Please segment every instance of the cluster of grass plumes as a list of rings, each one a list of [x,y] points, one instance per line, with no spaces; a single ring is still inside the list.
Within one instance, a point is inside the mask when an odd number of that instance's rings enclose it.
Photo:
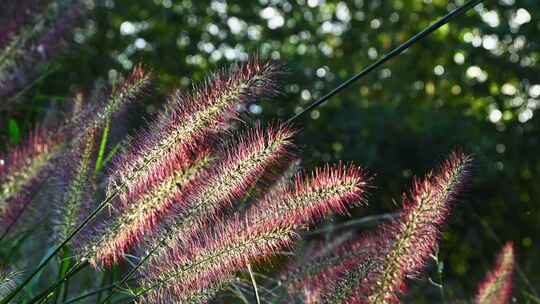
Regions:
[[[89,201],[88,195],[92,194],[89,180],[89,176],[93,174],[92,161],[96,143],[98,137],[108,121],[128,106],[132,100],[141,95],[149,82],[149,74],[143,71],[141,67],[136,67],[133,72],[103,99],[93,103],[85,103],[76,116],[68,116],[55,126],[47,128],[38,127],[20,144],[10,149],[0,157],[0,220],[3,237],[20,218],[47,180],[54,180],[53,184],[59,187],[55,191],[63,194],[58,200],[46,207],[55,207],[61,210],[59,216],[63,218],[61,225],[74,225],[65,223],[72,221],[71,217],[80,217],[80,210],[71,210],[72,205],[79,205],[83,201]],[[61,235],[65,235],[65,230]]]
[[[403,197],[401,210],[371,231],[348,231],[346,237],[318,243],[289,266],[284,266],[288,256],[298,254],[295,245],[309,230],[327,219],[347,217],[351,208],[364,208],[371,179],[364,169],[351,163],[326,164],[311,171],[299,169],[299,150],[293,142],[298,132],[292,122],[438,28],[482,1],[472,0],[457,8],[294,116],[286,123],[261,124],[239,123],[243,111],[251,102],[278,95],[283,69],[280,65],[255,58],[213,74],[187,93],[176,91],[170,95],[161,112],[133,136],[108,135],[116,127],[115,118],[142,97],[151,87],[151,75],[138,65],[120,82],[99,90],[91,99],[78,92],[73,98],[72,109],[58,124],[36,129],[21,145],[10,149],[0,157],[0,303],[72,303],[88,299],[91,303],[203,303],[235,295],[245,302],[316,303],[398,303],[407,290],[409,279],[419,277],[436,253],[443,225],[447,222],[451,209],[466,184],[471,158],[456,151],[436,170],[413,182],[412,190]],[[0,98],[5,99],[0,108],[18,97],[62,48],[64,41],[87,12],[92,0],[22,0],[3,3],[0,15]],[[507,303],[510,299],[513,270],[517,268],[512,244],[507,244],[499,255],[496,264],[479,286],[474,301],[478,303]],[[102,285],[87,293],[82,289],[100,276]],[[22,278],[12,270],[24,269],[25,265],[38,264]],[[32,261],[33,250],[44,256]],[[34,239],[26,246],[20,246],[35,233]],[[59,262],[57,266],[47,267],[53,259]],[[45,236],[43,241],[33,243],[40,236]],[[245,281],[250,279],[247,293]]]
[[[131,137],[117,129],[118,117],[129,106],[140,101],[151,86],[151,75],[138,65],[121,81],[98,90],[90,99],[80,92],[74,96],[71,110],[59,121],[43,123],[18,146],[9,148],[0,158],[0,303],[74,303],[86,300],[90,303],[182,303],[231,302],[233,296],[243,302],[300,303],[396,303],[403,299],[409,287],[429,266],[429,259],[437,259],[442,229],[468,180],[471,157],[459,152],[451,153],[439,168],[414,181],[411,191],[404,195],[400,209],[370,231],[359,231],[355,225],[367,218],[315,228],[327,220],[345,221],[353,207],[355,215],[362,212],[372,180],[363,168],[351,163],[325,164],[312,170],[300,170],[300,152],[293,142],[299,131],[292,122],[338,93],[481,1],[469,0],[326,94],[292,116],[287,123],[253,123],[241,114],[253,102],[278,95],[282,67],[274,63],[252,59],[214,74],[188,92],[173,91],[160,112]],[[16,108],[12,102],[34,84],[52,58],[61,52],[69,35],[86,14],[91,0],[21,0],[2,2],[0,13],[0,110]],[[514,269],[518,269],[512,244],[503,247],[494,267],[480,284],[473,301],[477,303],[509,303]],[[317,240],[303,256],[295,245],[304,239],[325,234],[325,241]],[[333,238],[325,232],[350,228],[344,235]],[[429,281],[439,289],[444,303],[444,282],[440,276],[440,282]],[[26,270],[27,264],[33,267],[21,275],[13,270]],[[289,256],[297,256],[293,263],[288,263]]]
[[[11,230],[44,183],[62,195],[54,196],[53,241],[63,253],[59,269],[60,280],[35,296],[30,302],[42,301],[48,295],[62,293],[64,300],[69,293],[66,281],[86,265],[91,265],[95,275],[122,270],[117,282],[107,289],[111,292],[105,302],[129,289],[128,300],[146,303],[205,303],[237,286],[248,272],[255,283],[251,265],[279,264],[304,233],[330,216],[347,216],[352,208],[361,208],[367,204],[366,193],[370,188],[371,179],[364,169],[353,164],[324,165],[311,171],[299,170],[299,150],[293,142],[297,132],[292,125],[278,122],[266,125],[238,123],[243,108],[250,102],[277,95],[283,70],[280,65],[255,58],[217,73],[188,93],[175,92],[166,100],[163,110],[127,140],[116,138],[121,148],[111,163],[102,164],[113,118],[141,98],[151,85],[151,76],[139,65],[120,82],[99,94],[102,100],[87,103],[81,93],[74,96],[74,108],[58,126],[48,131],[39,131],[20,147],[12,149],[0,167],[0,209],[3,229]],[[406,289],[407,279],[421,274],[437,247],[442,227],[467,181],[471,158],[460,152],[453,152],[438,169],[415,181],[409,194],[404,195],[401,209],[394,218],[370,231],[314,246],[309,253],[278,274],[274,280],[276,292],[262,295],[255,288],[254,298],[276,296],[272,301],[312,303],[397,303]],[[512,247],[506,246],[495,268],[480,286],[476,302],[485,303],[495,297],[504,303],[509,299],[513,261]],[[7,296],[16,297],[17,289]]]

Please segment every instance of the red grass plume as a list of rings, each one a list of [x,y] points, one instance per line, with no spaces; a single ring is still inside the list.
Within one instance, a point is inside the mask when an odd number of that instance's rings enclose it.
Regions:
[[[163,176],[154,176],[146,191],[135,197],[133,202],[128,204],[127,208],[120,208],[118,217],[112,222],[104,225],[104,232],[93,244],[91,263],[109,265],[118,262],[125,253],[145,237],[156,232],[160,226],[164,235],[156,235],[151,247],[159,246],[164,237],[178,243],[195,233],[202,223],[213,217],[223,208],[230,205],[242,196],[261,176],[267,169],[280,161],[289,151],[292,146],[291,138],[294,132],[284,127],[269,128],[265,131],[259,128],[242,135],[221,153],[217,153],[219,160],[207,166],[202,166],[202,162],[208,163],[209,159],[208,153],[199,154],[199,161],[193,162],[182,158],[173,164],[174,170],[163,168],[166,172]]]
[[[140,185],[146,183],[145,177],[157,170],[171,159],[177,158],[177,154],[187,153],[202,142],[209,143],[209,137],[227,128],[227,123],[238,116],[238,106],[243,105],[255,99],[276,94],[276,81],[281,72],[280,68],[274,64],[260,62],[257,58],[248,62],[238,66],[233,66],[229,71],[216,74],[199,87],[195,88],[191,95],[186,95],[176,92],[170,97],[164,110],[148,131],[141,132],[133,141],[133,145],[117,160],[109,180],[108,194],[119,193],[122,202],[126,202],[141,189]]]
[[[444,223],[449,214],[451,205],[460,191],[465,180],[471,159],[462,153],[455,152],[445,161],[437,171],[428,173],[423,179],[415,181],[411,193],[403,196],[403,209],[398,219],[382,225],[373,232],[364,236],[370,245],[365,248],[371,251],[365,263],[361,263],[359,268],[354,268],[344,274],[347,280],[354,280],[357,284],[347,284],[341,281],[337,284],[331,296],[327,297],[328,302],[337,303],[399,303],[398,295],[405,289],[406,278],[416,275],[422,270],[430,256],[435,250],[440,234],[440,228]],[[367,263],[370,267],[362,267]]]
[[[63,146],[62,136],[52,137],[47,131],[38,129],[30,134],[29,138],[22,144],[11,151],[4,157],[0,157],[0,235],[4,235],[18,219],[31,202],[35,193],[40,186],[51,172],[53,159],[57,157]]]
[[[154,231],[164,216],[170,212],[173,205],[182,201],[186,189],[192,186],[194,181],[201,178],[201,174],[207,167],[211,159],[209,149],[203,149],[191,159],[178,158],[172,161],[151,176],[145,190],[124,205],[117,208],[111,208],[109,217],[92,229],[90,238],[85,246],[81,250],[81,255],[88,259],[92,265],[96,267],[100,265],[108,267],[119,262],[128,251],[140,243],[143,239]]]
[[[181,249],[172,245],[168,251],[163,251],[144,272],[144,285],[148,291],[145,299],[153,302],[188,301],[215,288],[221,282],[229,280],[234,272],[244,269],[248,263],[265,259],[279,250],[292,244],[298,229],[310,224],[324,216],[334,212],[345,213],[348,206],[354,205],[362,200],[366,182],[364,175],[360,169],[352,166],[337,166],[316,170],[314,175],[306,177],[297,176],[295,186],[285,187],[280,192],[264,198],[241,215],[217,225],[209,231],[205,230],[199,238],[193,239]]]
[[[334,284],[345,278],[345,274],[362,267],[370,257],[370,239],[363,237],[346,240],[341,240],[337,238],[338,243],[333,242],[329,244],[322,242],[313,248],[311,248],[300,258],[295,263],[288,267],[284,277],[285,284],[291,298],[298,298],[302,300],[302,303],[311,304],[322,303],[326,294],[334,291]]]
[[[498,256],[494,268],[488,273],[484,279],[478,286],[475,301],[476,304],[504,304],[509,303],[512,289],[512,277],[514,272],[515,264],[514,248],[512,242],[507,242],[502,249]]]

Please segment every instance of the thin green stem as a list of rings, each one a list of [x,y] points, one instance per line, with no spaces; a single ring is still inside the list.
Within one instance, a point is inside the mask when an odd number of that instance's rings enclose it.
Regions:
[[[167,239],[167,237],[165,237],[157,244],[141,259],[139,261],[122,279],[122,280],[114,287],[118,289],[123,287],[121,286],[126,283],[136,272],[152,255],[157,250],[164,245]],[[112,294],[111,294],[101,302],[98,301],[97,303],[103,304],[107,302],[112,296]]]
[[[65,280],[64,285],[63,283],[64,288],[63,286],[62,297],[62,302],[66,300],[69,293],[69,282],[70,282],[69,280]]]
[[[104,209],[118,194],[118,192],[114,192],[114,193],[104,199],[100,204],[76,229],[61,243],[50,253],[30,275],[0,302],[0,304],[7,304],[42,270],[61,250],[66,244],[70,242],[72,238],[84,228],[90,221],[94,219],[96,215]]]
[[[118,287],[119,282],[116,282],[109,285],[103,286],[99,288],[92,291],[90,291],[81,295],[68,300],[62,303],[63,304],[69,304],[77,302],[89,297],[100,294],[101,293],[105,291],[111,291]],[[137,277],[131,279],[127,281],[133,281],[139,278]],[[96,303],[98,302],[97,300]]]
[[[64,248],[60,256],[59,262],[58,276],[58,280],[62,280],[68,271],[69,269],[69,259],[67,259],[68,253],[68,249]],[[54,298],[54,303],[58,303],[60,293],[55,293]],[[63,289],[65,288],[65,284],[61,284],[61,293],[63,293]],[[65,280],[64,283],[66,282]]]
[[[247,266],[247,268],[250,276],[254,291],[257,303],[257,304],[261,304],[259,295],[256,281],[252,270],[251,265],[248,261]]]
[[[112,159],[116,154],[121,147],[122,145],[119,143],[113,147],[104,159],[102,163],[102,166],[105,166],[108,162],[112,160]]]
[[[76,264],[67,272],[65,276],[64,276],[52,285],[42,292],[30,300],[27,304],[31,304],[36,303],[51,295],[52,292],[55,292],[58,287],[59,287],[66,281],[71,277],[76,274],[87,266],[90,265],[86,262],[81,262]]]
[[[103,130],[99,149],[98,154],[96,161],[94,173],[95,177],[101,170],[103,166],[105,151],[108,140],[109,133],[111,120],[109,118],[106,122],[104,130]]]

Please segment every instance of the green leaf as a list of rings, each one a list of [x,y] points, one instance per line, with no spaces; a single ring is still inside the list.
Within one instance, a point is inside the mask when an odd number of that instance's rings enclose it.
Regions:
[[[8,123],[9,136],[9,140],[11,144],[18,144],[20,141],[20,129],[15,119],[10,119]]]

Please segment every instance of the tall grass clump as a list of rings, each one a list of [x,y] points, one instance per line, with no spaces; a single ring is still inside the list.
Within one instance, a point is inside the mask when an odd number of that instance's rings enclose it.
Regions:
[[[286,69],[280,64],[254,57],[213,73],[190,90],[176,90],[169,94],[158,113],[128,136],[116,129],[116,119],[143,102],[153,86],[153,75],[139,64],[118,82],[102,88],[91,99],[79,93],[73,97],[72,109],[50,127],[38,127],[20,145],[9,148],[0,159],[0,256],[7,261],[0,261],[0,304],[15,303],[195,303],[244,301],[282,303],[399,303],[414,283],[409,279],[421,277],[438,249],[441,233],[470,180],[472,157],[458,150],[450,153],[440,166],[412,182],[412,189],[403,195],[400,209],[370,231],[351,231],[330,240],[309,240],[319,225],[332,220],[341,222],[355,214],[365,212],[369,190],[375,186],[372,171],[352,163],[323,164],[313,169],[300,168],[302,151],[295,142],[301,128],[294,124],[297,117],[321,104],[344,88],[478,2],[470,1],[391,52],[373,65],[285,122],[249,122],[242,110],[254,102],[279,96]],[[27,7],[26,13],[15,19],[0,36],[0,96],[21,87],[16,75],[33,73],[27,67],[49,59],[86,9],[85,2],[73,0],[42,1],[22,0],[18,5],[10,4],[10,8]],[[504,245],[495,266],[478,287],[474,303],[507,303],[510,298],[513,271],[516,267],[513,245]],[[50,224],[52,236],[46,233],[46,251],[23,242],[39,228],[48,233]],[[38,251],[44,256],[35,264],[26,250]],[[20,275],[21,259],[36,266]],[[32,225],[37,217],[41,217],[38,225]],[[309,244],[303,252],[300,243]]]

